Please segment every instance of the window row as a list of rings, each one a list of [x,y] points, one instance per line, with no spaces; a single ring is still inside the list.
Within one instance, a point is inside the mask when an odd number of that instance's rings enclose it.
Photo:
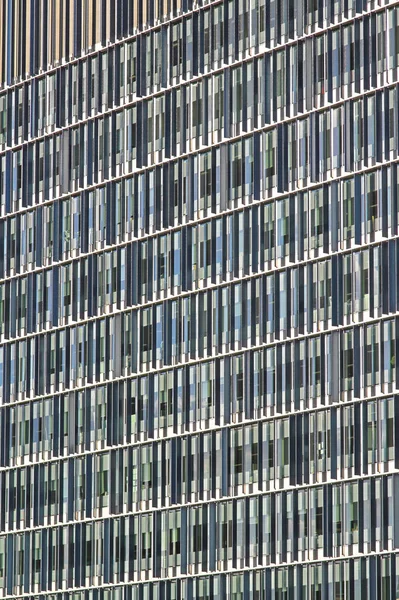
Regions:
[[[399,546],[399,530],[397,525],[398,507],[394,500],[399,490],[398,475],[368,479],[276,494],[232,500],[147,514],[88,522],[36,531],[0,536],[0,589],[6,588],[9,594],[86,586],[170,577],[182,574],[196,575],[208,572],[261,566],[373,552],[391,551]]]
[[[104,588],[94,586],[90,589],[52,594],[29,596],[30,600],[156,600],[188,598],[192,600],[224,600],[228,597],[232,600],[288,600],[322,600],[324,593],[328,598],[352,600],[397,600],[399,596],[399,559],[397,554],[391,553],[368,557],[331,561],[306,565],[296,565],[250,571],[173,579],[143,583],[131,583],[125,586],[112,584]],[[0,588],[0,597],[6,593],[16,595],[19,591],[19,583],[15,583],[17,575],[11,575],[7,587]],[[68,572],[63,579],[59,577],[60,589],[66,589],[73,580],[72,573]],[[48,592],[54,589],[52,582],[44,583],[45,577],[42,584]],[[29,584],[24,582],[23,590],[29,590]]]
[[[399,246],[396,239],[367,248],[318,260],[210,289],[197,292],[199,287],[203,288],[275,266],[272,261],[258,260],[259,256],[268,257],[275,249],[265,248],[262,222],[252,219],[257,228],[249,226],[244,212],[188,230],[81,259],[75,262],[0,283],[0,342],[60,326],[75,325],[78,321],[100,316],[191,290],[195,293],[153,305],[143,310],[149,325],[147,351],[151,351],[156,327],[162,347],[158,349],[155,359],[166,365],[181,352],[195,356],[190,340],[198,327],[189,321],[197,316],[204,319],[198,326],[208,339],[198,343],[199,357],[228,348],[232,349],[329,329],[336,325],[346,325],[398,311],[399,302],[398,274]],[[274,236],[275,221],[267,220],[265,234]],[[168,339],[170,324],[160,322],[168,316],[173,320],[173,337]],[[281,245],[289,259],[291,243],[287,241]],[[130,320],[129,312],[119,318]],[[263,248],[260,253],[256,245],[260,241]],[[277,219],[277,232],[282,223]]]
[[[256,351],[249,356],[243,355],[179,369],[175,372],[165,372],[58,396],[37,400],[28,404],[3,407],[0,411],[0,427],[2,434],[0,449],[0,466],[19,465],[21,460],[35,461],[79,452],[99,450],[112,445],[141,442],[248,420],[275,416],[289,412],[328,405],[339,400],[327,392],[319,379],[321,369],[330,372],[329,358],[324,356],[305,356],[306,344],[301,342],[295,345],[291,364],[287,357],[277,356],[278,366],[283,373],[276,372],[274,351]],[[392,460],[393,420],[393,404],[384,400],[377,404],[371,400],[366,406],[371,406],[369,420],[374,432],[366,464]],[[352,443],[351,457],[343,466],[360,468],[353,455],[354,447]],[[348,407],[348,414],[358,414],[361,408]],[[321,422],[327,427],[331,427],[330,416]],[[327,459],[324,437],[322,459]],[[304,385],[309,388],[310,399],[303,392]],[[330,435],[328,451],[330,459],[331,443]],[[317,363],[315,376],[312,363]],[[378,406],[389,406],[386,411]],[[267,359],[271,361],[270,365],[264,364]],[[292,382],[299,385],[292,389]],[[344,359],[351,353],[347,350]],[[389,426],[389,435],[384,428]],[[312,473],[321,470],[312,468]]]
[[[110,245],[128,243],[136,238],[160,232],[158,236],[104,255],[111,263],[121,259],[117,257],[129,252],[136,263],[134,280],[138,277],[139,268],[144,270],[138,296],[150,300],[175,292],[174,288],[184,291],[211,277],[214,284],[226,279],[286,265],[291,262],[306,260],[328,253],[379,240],[398,234],[398,165],[394,164],[264,203],[252,204],[257,186],[262,198],[268,194],[262,183],[267,177],[266,162],[262,171],[264,177],[256,181],[256,160],[248,158],[254,150],[256,140],[249,140],[230,146],[230,154],[225,154],[226,147],[163,166],[128,179],[108,184],[5,219],[0,219],[0,279],[60,261],[78,257],[80,253],[97,252]],[[251,204],[240,211],[196,225],[191,222],[245,204]],[[183,226],[179,231],[161,233],[164,228]],[[237,159],[238,149],[246,159]],[[226,170],[221,169],[221,157]],[[267,155],[260,151],[261,160]]]
[[[45,464],[42,459],[56,453],[55,448],[62,455],[120,441],[115,438],[134,430],[141,415],[132,412],[128,417],[122,410],[135,399],[117,397],[111,407],[104,404],[88,412],[83,405],[65,402],[63,414],[43,413],[53,406],[51,400],[1,412],[0,427],[2,435],[1,462],[20,464],[22,460],[41,460],[40,464],[0,472],[0,528],[4,531],[57,523],[72,519],[84,519],[171,506],[238,495],[283,489],[289,486],[312,484],[391,471],[399,466],[399,401],[398,397],[376,400],[268,421],[184,436]],[[157,422],[161,417],[157,413],[153,418]]]
[[[284,286],[280,285],[280,295],[273,297],[276,285],[286,283],[287,272],[267,277],[262,286],[262,279],[236,284],[230,288],[223,288],[191,297],[175,300],[149,308],[130,312],[3,346],[0,350],[0,382],[12,399],[32,392],[31,386],[35,381],[34,390],[40,394],[47,393],[51,390],[78,385],[95,380],[100,380],[188,360],[270,341],[278,338],[287,336],[287,298],[292,293],[281,295]],[[392,367],[388,375],[384,374],[383,380],[392,382],[395,378],[395,326],[393,320],[389,335]],[[378,367],[370,370],[373,381],[378,385],[382,382]],[[267,282],[274,287],[269,294]],[[302,332],[297,328],[294,335]],[[314,328],[311,322],[309,332]]]
[[[311,114],[297,121],[280,123],[268,131],[258,132],[233,143],[216,145],[211,150],[148,170],[133,177],[107,186],[115,194],[123,185],[129,189],[125,194],[133,196],[132,207],[140,203],[135,213],[138,228],[164,226],[184,217],[201,216],[246,203],[250,200],[269,197],[362,168],[371,167],[380,161],[396,159],[398,148],[398,86],[355,100],[349,100],[339,106]],[[221,99],[221,107],[230,103],[209,87],[209,103],[201,100],[198,90],[206,87],[203,81],[191,88],[170,92],[167,103],[164,97],[158,97],[122,111],[96,119],[1,155],[0,200],[1,216],[118,177],[188,151],[198,150],[205,145],[215,144],[236,133],[221,118],[214,119],[211,107]],[[168,194],[162,202],[158,196],[163,188]],[[240,113],[237,123],[247,122]],[[161,203],[163,211],[156,210],[154,205]],[[224,134],[215,137],[216,127]],[[171,120],[176,126],[170,128]]]
[[[121,377],[128,377],[133,373],[154,370],[166,362],[166,351],[170,354],[169,364],[197,359],[199,354],[209,355],[232,350],[223,339],[227,334],[221,330],[221,347],[211,347],[210,332],[205,331],[207,321],[200,315],[196,315],[194,306],[189,327],[183,322],[183,332],[187,330],[187,339],[175,344],[173,313],[165,318],[159,313],[160,319],[153,325],[151,312],[133,313],[114,317],[4,345],[0,349],[0,396],[2,403],[6,403]],[[391,319],[308,338],[220,359],[219,367],[224,373],[218,377],[218,385],[222,381],[234,412],[241,414],[247,410],[247,402],[254,406],[249,390],[244,393],[245,386],[229,386],[228,379],[234,371],[237,379],[243,379],[245,370],[248,378],[256,356],[258,373],[267,373],[263,388],[258,388],[256,402],[260,408],[265,404],[280,412],[348,398],[373,396],[392,392],[398,386],[396,362],[398,338],[398,320]],[[220,327],[222,320],[217,320],[214,328]],[[197,369],[199,365],[186,368]],[[184,372],[179,368],[175,374]]]
[[[249,0],[238,2],[227,0],[207,10],[196,13],[180,22],[164,26],[124,44],[115,46],[82,62],[75,63],[13,89],[0,96],[0,150],[77,122],[140,97],[149,95],[198,75],[204,74],[264,48],[269,29],[279,29],[281,22],[265,4],[278,5],[276,0]],[[154,123],[159,112],[183,110],[186,94],[194,128],[198,124],[198,133],[201,137],[202,108],[206,119],[209,104],[215,107],[216,130],[223,128],[223,112],[230,113],[230,118],[224,125],[225,136],[230,128],[233,135],[247,129],[247,123],[251,122],[250,128],[291,116],[310,109],[395,80],[399,64],[398,7],[362,17],[351,23],[299,42],[216,76],[213,80],[207,78],[185,90],[177,90],[177,106],[170,106],[170,94],[154,100]],[[291,8],[289,16],[300,15]],[[224,17],[229,17],[226,31]],[[213,119],[209,113],[208,128]],[[228,97],[223,101],[223,90]],[[269,38],[267,45],[274,45]]]

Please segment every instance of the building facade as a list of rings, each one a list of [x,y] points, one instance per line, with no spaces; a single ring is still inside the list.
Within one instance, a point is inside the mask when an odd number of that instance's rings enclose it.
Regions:
[[[389,600],[399,599],[399,162],[399,2],[384,0],[159,0],[0,0],[0,503],[0,599],[27,597],[43,600]]]

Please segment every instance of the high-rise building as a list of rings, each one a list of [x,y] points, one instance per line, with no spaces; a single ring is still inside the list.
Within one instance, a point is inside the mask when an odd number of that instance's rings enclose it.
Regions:
[[[382,0],[95,0],[0,0],[0,599],[61,600],[399,600],[399,106],[399,1]]]

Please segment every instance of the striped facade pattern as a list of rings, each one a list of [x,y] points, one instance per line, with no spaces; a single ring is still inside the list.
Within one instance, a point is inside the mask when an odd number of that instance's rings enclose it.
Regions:
[[[213,2],[105,0],[0,0],[0,131],[0,598],[46,600],[399,600],[399,232],[399,2],[392,0],[218,0]]]

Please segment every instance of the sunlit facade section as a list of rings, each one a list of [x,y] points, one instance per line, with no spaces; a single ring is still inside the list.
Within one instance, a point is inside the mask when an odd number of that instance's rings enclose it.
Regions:
[[[0,89],[66,64],[70,61],[111,45],[141,31],[150,29],[178,17],[194,8],[198,9],[204,4],[209,4],[209,0],[195,2],[189,0],[0,0]]]

